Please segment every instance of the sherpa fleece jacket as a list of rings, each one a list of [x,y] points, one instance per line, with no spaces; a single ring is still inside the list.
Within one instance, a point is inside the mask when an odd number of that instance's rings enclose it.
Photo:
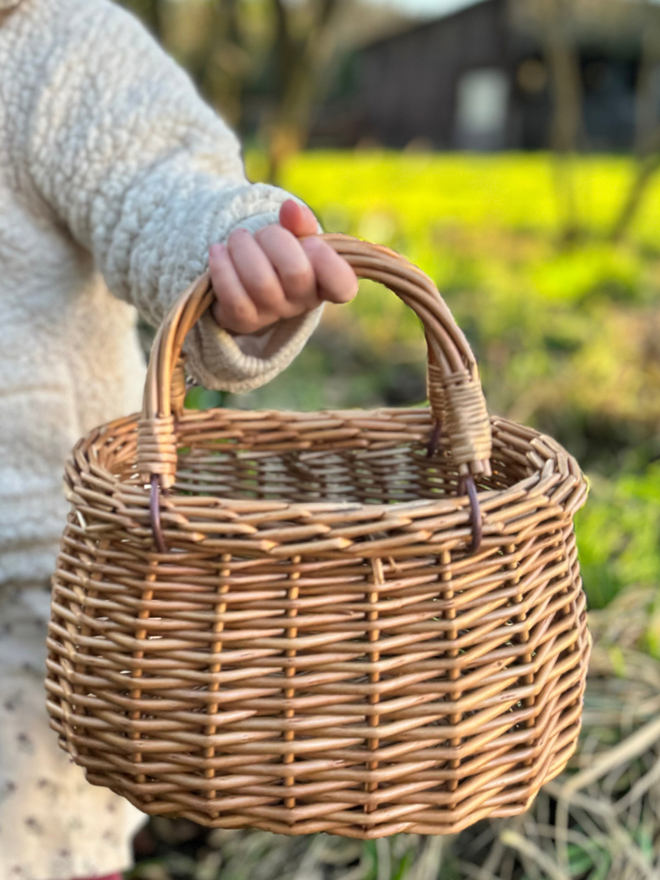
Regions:
[[[155,326],[179,294],[205,269],[209,244],[224,240],[237,226],[253,230],[277,220],[278,209],[288,195],[277,188],[247,182],[237,139],[224,122],[200,99],[187,75],[172,62],[131,15],[106,0],[0,0],[0,583],[43,580],[51,574],[66,510],[62,487],[62,466],[73,444],[92,427],[140,409],[145,366],[136,335],[137,312]],[[245,391],[266,382],[286,366],[301,349],[318,320],[320,310],[276,324],[262,336],[231,337],[207,314],[186,343],[189,367],[200,382],[209,388]]]

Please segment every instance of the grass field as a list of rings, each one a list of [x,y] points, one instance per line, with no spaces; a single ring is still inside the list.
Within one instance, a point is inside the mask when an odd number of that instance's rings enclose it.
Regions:
[[[592,481],[591,499],[578,523],[585,583],[592,607],[602,607],[628,585],[654,587],[660,580],[660,467],[653,462],[660,454],[660,174],[651,184],[628,239],[615,247],[605,239],[634,175],[633,161],[620,157],[582,157],[571,170],[583,236],[569,247],[560,245],[563,200],[557,182],[560,171],[552,157],[542,154],[472,155],[314,152],[301,155],[283,169],[282,185],[312,205],[327,230],[347,232],[398,249],[432,276],[466,333],[479,360],[490,410],[550,432],[577,456]],[[376,285],[365,284],[354,306],[327,311],[322,329],[291,368],[264,389],[234,400],[239,406],[314,409],[326,407],[418,403],[424,398],[424,345],[419,323],[400,301]],[[247,164],[255,180],[259,177],[259,159],[252,155]],[[660,650],[660,635],[649,635],[649,648]],[[660,630],[660,618],[653,609],[651,633]]]
[[[327,227],[333,231],[353,230],[380,217],[414,241],[421,241],[438,222],[463,226],[496,227],[554,233],[562,219],[561,200],[558,196],[557,178],[562,173],[552,157],[541,153],[483,155],[382,152],[351,153],[315,151],[299,155],[283,169],[281,185],[309,202],[319,213]],[[580,157],[573,168],[579,216],[590,231],[603,234],[610,228],[634,174],[634,166],[628,157]],[[659,177],[650,187],[634,228],[635,237],[655,249],[659,248],[658,229],[660,222],[660,181]],[[258,179],[262,170],[259,155],[247,155],[247,167],[253,179]]]
[[[259,832],[206,831],[186,821],[153,820],[138,841],[138,863],[131,880],[525,880],[656,880],[660,875],[660,377],[660,176],[652,185],[628,241],[614,247],[605,240],[635,169],[626,158],[582,158],[573,169],[577,208],[583,234],[569,246],[561,245],[562,206],[553,159],[543,155],[470,156],[363,153],[303,154],[283,170],[282,186],[306,199],[328,230],[346,232],[394,247],[431,274],[469,338],[479,360],[489,408],[552,434],[577,456],[591,481],[590,498],[577,523],[578,542],[594,640],[580,746],[567,772],[545,787],[529,812],[513,820],[484,821],[453,838],[423,838],[408,834],[367,844],[321,835],[293,839]],[[302,408],[416,404],[424,401],[424,344],[419,322],[393,295],[367,283],[353,306],[327,311],[319,331],[294,364],[264,389],[223,400],[229,406]],[[252,179],[260,178],[260,157],[250,156]]]

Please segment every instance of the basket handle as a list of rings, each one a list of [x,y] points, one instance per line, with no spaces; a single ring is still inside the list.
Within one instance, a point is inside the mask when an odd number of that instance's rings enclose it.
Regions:
[[[474,475],[490,475],[491,429],[476,362],[466,339],[431,279],[402,256],[387,248],[339,234],[326,234],[321,237],[352,266],[358,277],[380,282],[391,290],[416,312],[424,326],[428,350],[428,394],[433,415],[447,436],[452,454],[462,479],[462,489],[468,493],[474,515],[477,508]],[[213,302],[214,296],[208,271],[187,289],[164,319],[153,343],[145,385],[142,414],[138,424],[138,442],[137,461],[140,472],[152,485],[152,520],[159,550],[164,550],[159,521],[158,490],[167,490],[175,482],[177,459],[175,417],[180,413],[183,403],[180,363],[180,355],[186,335]],[[473,548],[477,542],[477,524],[473,515]],[[178,369],[179,374],[173,395],[172,387]]]

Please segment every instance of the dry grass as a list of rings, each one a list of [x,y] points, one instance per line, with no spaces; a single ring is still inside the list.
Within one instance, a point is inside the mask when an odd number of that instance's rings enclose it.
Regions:
[[[660,664],[641,651],[647,623],[648,593],[628,590],[604,611],[592,612],[590,620],[594,641],[580,747],[568,772],[544,787],[530,812],[513,820],[483,821],[456,837],[440,838],[406,835],[365,843],[324,835],[288,838],[262,832],[206,831],[186,822],[153,821],[138,842],[144,856],[133,873],[134,880],[364,880],[576,880],[658,880],[660,876]]]
[[[592,656],[580,747],[568,772],[544,787],[530,812],[512,821],[483,823],[480,829],[461,835],[454,844],[464,875],[479,880],[528,880],[584,880],[657,880],[660,875],[660,664],[639,651],[647,623],[644,610],[648,605],[648,596],[631,590],[621,595],[608,609],[591,613],[591,626],[596,645]]]

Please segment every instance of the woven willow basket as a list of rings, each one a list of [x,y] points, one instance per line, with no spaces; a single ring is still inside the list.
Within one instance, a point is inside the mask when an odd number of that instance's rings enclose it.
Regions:
[[[576,746],[589,649],[572,518],[585,499],[586,485],[577,464],[556,442],[525,427],[487,415],[473,354],[433,284],[423,273],[389,250],[341,236],[325,236],[362,276],[380,281],[401,297],[422,319],[428,344],[430,408],[310,413],[183,410],[183,383],[171,385],[184,337],[213,300],[207,276],[190,288],[165,320],[153,346],[142,413],[100,427],[78,443],[65,470],[72,507],[53,582],[47,686],[51,725],[91,783],[109,787],[149,814],[185,816],[204,825],[228,828],[254,827],[285,834],[321,832],[371,839],[399,832],[453,833],[485,816],[511,816],[526,809],[541,785],[561,771]]]

